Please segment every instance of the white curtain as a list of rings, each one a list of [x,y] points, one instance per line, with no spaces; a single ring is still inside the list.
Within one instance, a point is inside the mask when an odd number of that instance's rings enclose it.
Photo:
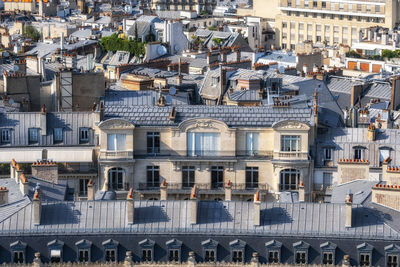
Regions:
[[[125,150],[125,143],[126,135],[124,134],[108,134],[107,137],[107,150],[116,151],[121,151]]]
[[[257,133],[252,133],[252,132],[246,134],[246,141],[247,155],[256,155],[258,152],[258,138],[259,134]]]
[[[187,152],[189,156],[214,156],[218,154],[219,148],[219,136],[221,136],[217,133],[207,133],[197,132],[199,133],[188,132],[187,135]]]

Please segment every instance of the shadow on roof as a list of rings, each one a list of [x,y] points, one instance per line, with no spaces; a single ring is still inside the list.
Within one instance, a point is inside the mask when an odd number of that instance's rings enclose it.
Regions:
[[[162,207],[158,206],[149,206],[147,207],[141,207],[135,208],[134,212],[135,224],[148,223],[161,222],[165,222],[169,221],[169,218],[165,211]]]
[[[264,225],[272,225],[286,223],[290,223],[293,221],[292,219],[289,215],[286,210],[280,207],[272,207],[274,208],[265,209],[261,210],[261,224]]]
[[[352,216],[354,227],[370,226],[375,225],[383,225],[384,223],[384,219],[389,220],[391,220],[390,215],[379,211],[377,210],[362,206],[357,206],[359,207],[353,207],[353,216]]]
[[[198,224],[207,223],[228,222],[234,221],[233,220],[233,219],[223,202],[215,201],[200,201],[198,204]]]
[[[45,203],[47,204],[42,204],[41,225],[70,224],[79,224],[79,216],[81,215],[79,210],[75,210],[73,204],[69,203]]]

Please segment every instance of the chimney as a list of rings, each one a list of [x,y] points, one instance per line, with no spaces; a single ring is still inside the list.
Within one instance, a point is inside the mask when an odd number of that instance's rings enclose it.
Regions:
[[[221,55],[221,61],[222,63],[226,63],[227,61],[227,52],[224,50],[222,50],[220,51]]]
[[[20,178],[20,182],[19,184],[21,193],[24,195],[28,195],[29,191],[29,183],[27,179],[23,173],[21,173]]]
[[[318,72],[319,70],[318,71],[318,66],[315,64],[313,64],[313,72]]]
[[[32,176],[46,181],[55,183],[56,185],[58,182],[58,167],[56,163],[52,161],[45,160],[41,160],[33,163],[31,168],[32,172]]]
[[[47,134],[47,117],[46,112],[47,114],[46,105],[43,105],[41,109],[40,121],[40,125],[41,131],[42,136],[46,136]]]
[[[261,224],[261,208],[260,193],[258,190],[254,196],[254,226],[260,226]]]
[[[17,162],[16,167],[16,173],[15,180],[18,185],[20,177],[23,173],[22,170],[19,164]]]
[[[181,57],[179,57],[178,64],[178,73],[177,80],[177,84],[179,87],[182,83],[182,77],[181,66],[182,62],[181,61]]]
[[[160,200],[167,200],[168,195],[167,190],[167,184],[166,179],[163,179],[160,186]]]
[[[237,48],[236,51],[236,62],[240,62],[241,60],[241,52],[240,48]]]
[[[191,191],[190,199],[191,211],[191,224],[197,224],[197,215],[198,199],[198,194],[196,185],[194,185]]]
[[[304,202],[305,200],[305,190],[303,182],[304,181],[300,181],[299,186],[298,192],[299,196],[299,202]]]
[[[16,73],[24,75],[26,75],[26,60],[22,59],[16,59],[15,61],[14,59],[14,64],[17,68],[18,69],[14,72]]]
[[[303,67],[303,71],[306,75],[308,71],[308,68],[306,64],[304,64]]]
[[[318,124],[318,92],[314,92],[314,121],[316,127]]]
[[[32,206],[33,208],[33,215],[34,225],[40,225],[41,217],[41,212],[42,208],[41,201],[41,195],[40,188],[36,188],[34,193]]]
[[[232,185],[230,181],[229,179],[225,186],[225,201],[231,201],[232,199]]]
[[[370,123],[369,127],[368,125],[368,141],[375,141],[376,135],[376,129],[374,124],[373,123]]]
[[[133,189],[131,188],[127,196],[127,218],[128,224],[134,224],[134,202],[133,193]]]
[[[93,179],[90,179],[87,186],[87,200],[91,200],[91,201],[95,199],[95,196],[94,183]]]
[[[17,180],[16,175],[17,177],[16,168],[16,164],[17,164],[15,160],[16,159],[12,159],[10,165],[10,178],[16,179],[17,182]]]
[[[346,197],[345,203],[346,207],[345,227],[348,228],[352,227],[352,211],[353,195],[349,192]]]
[[[0,205],[7,204],[8,204],[8,189],[5,187],[0,187]]]
[[[219,65],[220,71],[220,97],[223,93],[224,95],[226,84],[226,69],[223,68],[222,64]]]
[[[400,103],[400,76],[397,76],[391,79],[392,86],[391,101],[391,110],[396,110],[398,107]]]

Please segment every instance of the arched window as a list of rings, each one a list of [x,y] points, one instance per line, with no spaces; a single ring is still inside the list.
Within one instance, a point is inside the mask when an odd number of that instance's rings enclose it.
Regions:
[[[109,187],[110,190],[121,190],[125,187],[123,185],[124,177],[124,173],[125,175],[124,169],[116,167],[118,168],[113,168],[108,171],[108,175]]]
[[[299,183],[300,179],[300,174],[299,170],[293,169],[285,169],[280,172],[280,189],[281,191],[292,190],[297,190],[298,188]]]

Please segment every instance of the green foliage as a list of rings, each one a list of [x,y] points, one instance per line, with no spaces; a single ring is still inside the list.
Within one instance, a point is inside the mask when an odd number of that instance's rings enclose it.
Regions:
[[[216,46],[217,44],[218,48],[221,44],[222,42],[222,39],[218,38],[215,38],[215,36],[212,40]]]
[[[208,30],[212,31],[216,31],[218,29],[214,26],[210,26],[209,28],[208,26]]]
[[[346,57],[357,58],[361,58],[361,57],[356,51],[352,50],[346,53]]]
[[[383,60],[383,58],[379,55],[373,55],[371,59],[374,60]]]
[[[138,57],[145,54],[145,50],[144,43],[140,42],[136,40],[131,40],[119,38],[117,34],[114,34],[108,37],[102,37],[100,41],[100,45],[103,51],[109,51],[113,52],[120,51],[125,51],[129,52],[135,56]]]
[[[382,57],[385,58],[390,59],[399,57],[399,54],[400,50],[393,51],[391,50],[386,49],[382,50]]]
[[[24,28],[23,32],[23,36],[24,36],[31,39],[36,42],[40,39],[41,35],[39,31],[34,27],[30,25],[26,25]]]

